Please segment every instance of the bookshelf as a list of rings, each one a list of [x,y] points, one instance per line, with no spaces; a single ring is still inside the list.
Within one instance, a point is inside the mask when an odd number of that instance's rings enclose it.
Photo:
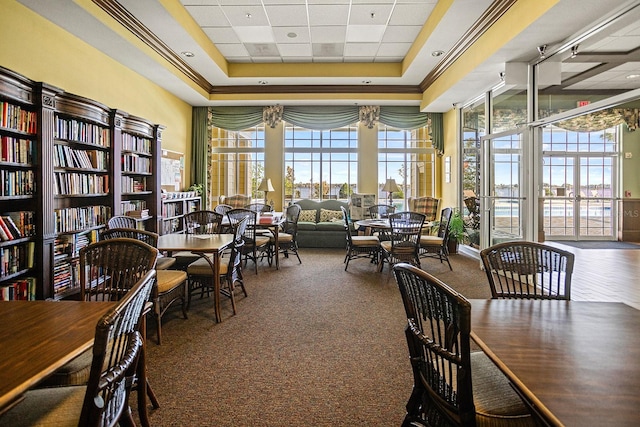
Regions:
[[[116,214],[133,216],[147,230],[156,232],[158,228],[158,218],[160,210],[160,176],[161,138],[163,127],[138,117],[132,116],[117,110],[112,110],[112,121],[114,125],[114,158],[119,159],[119,164],[114,166],[114,181],[121,183],[117,188],[113,188],[112,192],[115,200],[119,200],[116,207]]]
[[[162,215],[160,223],[160,234],[181,233],[184,225],[183,216],[187,213],[201,209],[201,197],[193,195],[193,192],[168,192],[163,194],[162,203]]]
[[[14,73],[7,71],[0,74],[0,258],[0,300],[32,300],[37,298],[37,283],[42,280],[42,274],[34,267],[37,233],[35,216],[40,205],[37,197],[36,168],[36,146],[38,142],[38,123],[40,119],[34,88],[30,81]]]
[[[52,299],[75,298],[79,290],[78,275],[78,253],[81,248],[97,240],[109,217],[145,206],[154,221],[139,219],[153,231],[158,230],[161,210],[160,179],[161,126],[44,83],[32,81],[8,69],[0,67],[0,214],[0,299]]]

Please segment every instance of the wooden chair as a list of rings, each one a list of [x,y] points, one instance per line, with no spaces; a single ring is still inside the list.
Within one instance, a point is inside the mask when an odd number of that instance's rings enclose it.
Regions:
[[[557,248],[540,243],[527,241],[510,241],[497,244],[480,251],[481,257],[491,290],[492,298],[560,299],[569,300],[571,291],[571,279],[574,263],[574,254]]]
[[[220,279],[225,286],[221,286],[220,291],[218,295],[214,295],[214,298],[219,298],[219,294],[225,295],[230,298],[232,306],[233,315],[236,314],[235,290],[236,285],[240,287],[245,297],[248,296],[244,284],[241,266],[242,256],[242,249],[245,243],[243,237],[249,219],[246,217],[241,219],[235,224],[234,235],[234,243],[228,259],[218,258]],[[187,271],[189,278],[188,304],[190,305],[191,299],[194,291],[200,290],[201,299],[206,291],[208,296],[211,290],[215,291],[212,261],[210,257],[202,257],[188,266]]]
[[[184,215],[183,220],[184,224],[183,229],[186,234],[216,234],[221,232],[222,228],[223,215],[211,210],[198,210]],[[176,269],[186,270],[189,264],[198,260],[199,256],[189,251],[180,251],[170,255],[176,259]]]
[[[452,213],[452,208],[444,208],[441,213],[440,220],[438,227],[438,231],[435,236],[429,235],[421,235],[420,240],[420,257],[423,258],[427,257],[438,258],[441,262],[446,261],[451,271],[452,269],[448,256],[449,224]]]
[[[395,206],[391,205],[381,204],[377,204],[379,205],[374,205],[369,207],[368,212],[369,210],[369,217],[372,219],[383,219],[388,218],[389,214],[395,213]]]
[[[268,256],[270,237],[256,234],[256,229],[255,225],[257,221],[257,213],[251,210],[239,208],[240,209],[233,209],[226,213],[229,220],[229,224],[235,229],[237,226],[238,222],[244,218],[247,218],[247,223],[243,237],[245,244],[242,249],[242,253],[245,263],[245,268],[250,258],[254,262],[255,272],[257,275],[258,271],[257,267],[258,261],[258,251],[261,254],[266,252]],[[269,264],[271,264],[271,258],[269,258]]]
[[[467,299],[430,274],[406,263],[398,263],[393,268],[394,275],[400,290],[407,318],[405,332],[414,380],[413,389],[406,406],[407,412],[402,426],[535,426],[534,421],[527,407],[512,388],[507,378],[483,352],[470,352],[471,305]]]
[[[172,270],[162,269],[158,267],[162,260],[172,260],[171,265],[176,262],[175,258],[159,256],[156,265],[157,274],[156,279],[156,284],[152,290],[153,311],[156,325],[157,342],[161,345],[162,335],[162,317],[168,308],[175,302],[180,302],[183,316],[187,320],[187,273],[180,270]],[[122,238],[131,238],[140,240],[154,247],[157,247],[158,234],[144,230],[116,228],[104,231],[102,234],[103,239]]]
[[[268,212],[272,212],[273,208],[269,205],[264,203],[260,203],[259,202],[255,203],[248,204],[243,208],[253,211],[257,213]]]
[[[106,313],[97,324],[94,343],[91,352],[91,361],[89,377],[85,386],[77,386],[42,388],[27,392],[21,402],[0,417],[0,424],[9,426],[64,425],[96,427],[120,425],[135,425],[128,402],[130,390],[126,385],[129,373],[133,372],[143,346],[143,342],[139,329],[144,306],[149,297],[155,278],[155,270],[148,270],[119,301],[117,305]]]
[[[123,215],[118,215],[110,218],[107,223],[107,228],[137,228],[137,223],[135,218],[129,216]]]
[[[233,209],[233,206],[226,204],[219,204],[214,207],[214,212],[218,213],[224,216],[229,210]]]
[[[288,206],[285,212],[285,220],[281,226],[282,230],[278,234],[278,239],[279,247],[275,249],[275,238],[272,234],[270,237],[270,246],[273,251],[281,251],[287,259],[290,253],[294,253],[301,265],[301,260],[298,251],[297,235],[298,225],[298,221],[302,207],[296,204]]]
[[[408,262],[418,267],[420,266],[419,254],[420,244],[420,237],[425,219],[425,215],[415,212],[400,212],[389,215],[390,229],[390,240],[381,241],[381,260],[379,270],[382,271],[385,261],[391,266],[398,262]]]
[[[345,271],[347,270],[349,262],[354,259],[365,258],[370,259],[373,263],[378,263],[380,258],[380,242],[378,237],[373,235],[365,236],[352,236],[351,227],[349,223],[347,210],[341,206],[343,216],[346,240],[346,254],[343,263],[345,263]]]

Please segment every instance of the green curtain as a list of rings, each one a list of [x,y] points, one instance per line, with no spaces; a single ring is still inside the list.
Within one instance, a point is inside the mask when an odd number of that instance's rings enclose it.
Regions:
[[[429,113],[431,117],[431,135],[433,146],[439,155],[444,155],[444,144],[443,113]]]
[[[202,206],[208,206],[207,201],[208,188],[207,171],[209,159],[208,152],[208,128],[207,123],[208,111],[208,107],[193,107],[192,114],[192,135],[191,166],[191,182],[194,184],[203,184],[202,201]]]
[[[263,122],[263,106],[232,106],[228,107],[209,107],[212,115],[211,124],[217,128],[233,131],[239,131],[259,125]]]
[[[359,110],[358,106],[286,106],[283,112],[283,120],[294,125],[308,129],[319,130],[328,130],[350,125],[359,121]]]
[[[406,130],[419,128],[427,125],[430,114],[421,112],[418,106],[380,106],[380,122],[388,126]]]

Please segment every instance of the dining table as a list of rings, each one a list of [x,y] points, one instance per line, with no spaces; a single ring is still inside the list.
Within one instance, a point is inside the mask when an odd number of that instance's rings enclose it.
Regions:
[[[555,300],[505,299],[479,300],[471,299],[471,338],[507,376],[516,390],[544,424],[555,426],[640,426],[640,345],[640,310],[620,302],[598,302]]]
[[[157,244],[157,249],[162,252],[168,252],[189,251],[207,260],[212,269],[214,285],[214,298],[215,318],[218,323],[222,321],[220,310],[220,271],[219,267],[221,254],[226,249],[230,247],[234,239],[234,234],[191,234],[173,233],[159,236]]]
[[[94,341],[96,326],[100,318],[117,303],[103,302],[38,300],[40,301],[0,301],[0,413],[19,401],[24,393],[61,367],[91,347]]]

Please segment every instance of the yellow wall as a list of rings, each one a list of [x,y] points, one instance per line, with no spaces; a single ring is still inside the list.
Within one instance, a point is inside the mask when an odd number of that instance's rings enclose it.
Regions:
[[[67,92],[92,99],[105,105],[165,126],[163,134],[163,148],[185,153],[185,180],[190,180],[190,152],[192,107],[178,98],[57,26],[13,0],[2,0],[2,11],[0,15],[0,65],[35,81],[48,83]]]
[[[443,115],[444,139],[444,156],[438,158],[440,163],[439,169],[442,173],[437,175],[440,180],[442,191],[442,195],[441,208],[458,206],[458,199],[459,179],[458,166],[460,163],[459,145],[457,141],[457,126],[456,119],[457,117],[456,110],[451,110]],[[444,182],[444,162],[446,157],[451,157],[451,182],[448,183]]]

